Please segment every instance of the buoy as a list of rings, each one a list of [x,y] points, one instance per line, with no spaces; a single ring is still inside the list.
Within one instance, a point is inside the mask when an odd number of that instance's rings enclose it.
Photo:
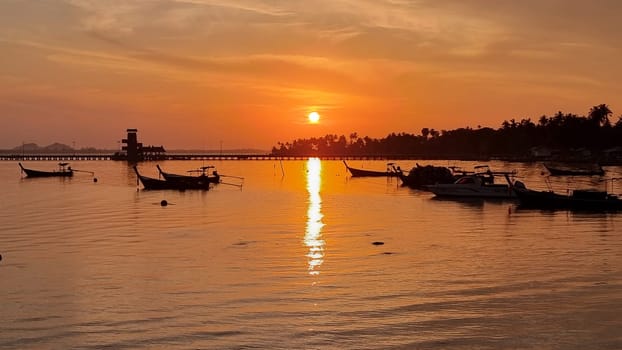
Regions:
[[[371,244],[375,245],[384,245],[384,242],[378,241],[376,241]]]
[[[99,180],[97,178],[93,178],[93,182],[95,183]]]
[[[168,202],[166,200],[162,200],[160,203],[162,207],[163,205],[163,207],[168,205]]]

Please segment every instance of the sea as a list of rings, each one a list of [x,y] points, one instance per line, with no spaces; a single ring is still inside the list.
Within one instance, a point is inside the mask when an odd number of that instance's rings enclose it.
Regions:
[[[402,187],[397,178],[351,178],[341,161],[312,158],[303,160],[162,161],[158,164],[167,172],[179,173],[213,164],[225,181],[208,191],[144,191],[131,166],[121,161],[75,161],[70,165],[77,170],[73,178],[23,178],[16,161],[0,161],[0,349],[568,349],[622,349],[622,213],[597,213],[522,209],[513,201],[437,199],[432,193]],[[566,191],[577,188],[596,188],[622,194],[622,183],[606,180],[622,176],[622,167],[605,167],[605,177],[548,177],[541,163],[486,162],[493,171],[516,171],[516,177],[530,188]],[[480,163],[460,161],[393,161],[405,170],[420,165],[458,166],[468,170]],[[352,167],[384,171],[387,161],[349,160]],[[56,161],[23,161],[24,167],[52,171]],[[137,166],[144,175],[158,177],[155,162],[143,162]]]

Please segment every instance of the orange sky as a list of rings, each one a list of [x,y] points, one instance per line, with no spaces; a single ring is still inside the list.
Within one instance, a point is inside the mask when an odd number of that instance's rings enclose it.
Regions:
[[[175,148],[217,149],[250,147],[268,150],[279,141],[330,134],[383,137],[392,132],[420,133],[421,128],[450,129],[476,125],[498,127],[504,119],[547,116],[560,110],[584,115],[595,104],[607,103],[617,118],[622,78],[622,31],[618,19],[622,6],[618,0],[308,0],[294,1],[216,0],[4,0],[0,4],[0,148],[11,148],[28,141],[44,145],[57,142],[83,147],[116,148],[127,128],[138,128],[141,142]],[[308,125],[305,116],[314,109],[323,117],[318,125]]]

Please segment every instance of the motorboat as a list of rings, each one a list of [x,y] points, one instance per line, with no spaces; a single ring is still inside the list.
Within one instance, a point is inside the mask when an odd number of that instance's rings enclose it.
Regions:
[[[498,184],[494,183],[494,175],[503,175],[507,177],[516,173],[512,172],[494,172],[488,171],[480,173],[476,173],[460,176],[455,182],[448,184],[437,184],[425,186],[427,190],[440,197],[482,198],[488,198],[507,199],[516,198],[516,194],[513,189],[509,184]]]

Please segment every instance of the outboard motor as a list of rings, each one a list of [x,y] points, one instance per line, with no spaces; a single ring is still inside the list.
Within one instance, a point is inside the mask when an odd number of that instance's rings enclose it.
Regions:
[[[514,182],[513,187],[521,189],[526,189],[526,187],[524,183],[520,181],[518,181],[518,180]]]

